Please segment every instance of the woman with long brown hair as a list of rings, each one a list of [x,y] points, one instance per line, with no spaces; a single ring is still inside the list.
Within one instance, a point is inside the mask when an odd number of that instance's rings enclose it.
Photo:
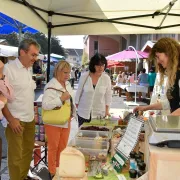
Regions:
[[[166,94],[168,100],[160,100],[159,102],[146,106],[139,106],[134,109],[134,112],[138,111],[155,110],[160,110],[170,108],[172,115],[180,115],[180,95],[179,91],[180,87],[179,88],[180,82],[180,44],[173,39],[169,38],[161,38],[153,47],[150,54],[149,59],[154,60],[156,65],[156,68],[160,75],[160,82],[159,86],[162,87],[164,82],[164,77],[167,76],[168,82],[166,86],[167,91]]]

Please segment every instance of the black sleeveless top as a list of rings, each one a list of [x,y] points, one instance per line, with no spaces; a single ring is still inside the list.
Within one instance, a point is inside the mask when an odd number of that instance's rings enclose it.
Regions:
[[[178,70],[176,74],[176,77],[174,86],[168,89],[167,92],[167,97],[169,101],[170,105],[171,111],[172,112],[179,108],[180,108],[180,94],[179,89],[180,89],[179,85],[180,75],[180,70]]]

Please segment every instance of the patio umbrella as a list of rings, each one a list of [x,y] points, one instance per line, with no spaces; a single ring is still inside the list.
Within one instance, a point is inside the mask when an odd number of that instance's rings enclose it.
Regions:
[[[106,62],[108,63],[107,68],[116,67],[124,67],[124,64],[120,62],[117,62],[109,60]]]
[[[126,59],[136,59],[135,72],[136,70],[135,75],[135,79],[137,82],[137,62],[139,62],[139,59],[146,58],[148,58],[149,54],[149,53],[144,52],[140,51],[137,51],[133,46],[129,46],[127,50],[122,51],[115,54],[110,55],[106,57],[107,60],[116,61],[114,62],[121,61],[122,61]],[[136,82],[135,85],[135,104],[133,105],[136,105]]]
[[[28,31],[28,32],[33,33],[33,34],[38,32],[38,31],[14,19],[0,12],[0,34],[9,34],[15,32],[19,34],[19,40],[21,40],[22,36],[22,34]]]
[[[135,51],[131,50],[125,50],[120,52],[107,56],[106,59],[108,60],[117,61],[121,61],[127,59],[136,59],[137,57]],[[139,59],[142,58],[148,58],[148,56],[149,54],[145,52],[139,51],[137,51],[137,54]]]

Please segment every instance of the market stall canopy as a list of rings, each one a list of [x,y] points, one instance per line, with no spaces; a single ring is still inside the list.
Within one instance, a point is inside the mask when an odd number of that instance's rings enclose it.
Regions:
[[[52,53],[51,52],[50,56],[56,59],[61,60],[65,60],[65,57],[64,56]]]
[[[110,0],[112,1],[94,0],[46,0],[0,0],[0,11],[14,18],[27,25],[47,34],[48,30],[48,27],[52,28],[52,35],[86,35],[109,34],[139,34],[176,33],[180,32],[180,0],[140,0],[136,1],[128,0]],[[52,16],[52,20],[49,22]]]
[[[33,33],[37,33],[38,31],[32,28],[31,28],[24,24],[4,14],[0,12],[0,34],[9,34],[14,32],[19,33],[24,33],[28,31],[28,32]]]
[[[65,57],[57,54],[51,53],[50,56],[50,62],[55,62],[56,63],[60,61],[61,60],[65,60]],[[47,60],[48,55],[46,53],[44,61],[48,61]]]
[[[135,59],[137,58],[136,55],[135,51],[129,50],[125,50],[108,56],[106,58],[107,60],[116,61],[122,61],[128,59]],[[149,53],[144,52],[140,51],[137,51],[137,54],[139,59],[142,58],[148,58]]]
[[[7,57],[12,57],[10,56],[17,57],[18,57],[18,47],[9,46],[5,45],[0,45],[0,56]],[[43,54],[39,54],[38,59],[43,60],[44,59],[44,55]]]

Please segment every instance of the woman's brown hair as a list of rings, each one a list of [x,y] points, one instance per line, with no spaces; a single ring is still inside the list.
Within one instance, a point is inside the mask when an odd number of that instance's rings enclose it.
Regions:
[[[160,84],[161,86],[164,80],[164,75],[167,75],[168,77],[168,83],[169,87],[173,87],[174,83],[175,83],[176,75],[177,70],[180,69],[180,44],[176,41],[174,39],[168,38],[162,38],[156,42],[151,51],[149,58],[150,60],[154,60],[157,69],[160,74]],[[168,63],[167,68],[163,68],[163,66],[162,65],[157,63],[156,57],[156,53],[165,53],[168,58]]]

